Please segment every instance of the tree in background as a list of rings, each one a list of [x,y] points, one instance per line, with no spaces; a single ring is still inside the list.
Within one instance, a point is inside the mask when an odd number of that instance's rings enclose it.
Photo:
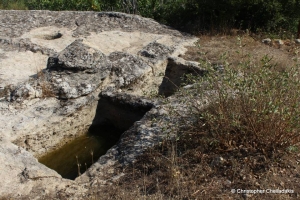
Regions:
[[[90,10],[99,11],[100,9],[100,1],[96,0],[27,0],[26,3],[28,9],[33,10],[54,10],[58,11],[63,10],[79,10],[86,11]]]
[[[10,0],[1,0],[0,3],[0,9],[18,10],[26,10],[28,9],[26,4],[25,4],[24,0],[14,0],[16,1]]]
[[[300,21],[299,19],[298,27],[297,38],[300,39]]]
[[[100,11],[115,11],[124,12],[132,14],[139,14],[143,16],[152,18],[160,22],[186,31],[195,32],[213,32],[211,31],[223,32],[232,28],[244,29],[248,29],[252,31],[279,32],[289,31],[296,34],[298,23],[300,19],[300,0],[25,0],[1,0],[0,4],[0,8],[5,9],[59,10],[81,10],[85,11],[89,10]],[[298,38],[300,33],[298,32]]]

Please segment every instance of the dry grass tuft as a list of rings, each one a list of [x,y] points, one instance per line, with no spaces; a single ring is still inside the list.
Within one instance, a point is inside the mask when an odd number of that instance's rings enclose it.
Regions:
[[[56,96],[52,86],[47,77],[47,75],[45,71],[43,70],[38,70],[36,78],[37,76],[38,85],[40,88],[42,92],[42,96],[43,98],[50,97],[54,97]]]

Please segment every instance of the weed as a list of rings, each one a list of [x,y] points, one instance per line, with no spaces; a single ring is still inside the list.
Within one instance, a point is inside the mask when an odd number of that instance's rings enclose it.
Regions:
[[[76,158],[78,170],[78,176],[82,175],[81,174],[80,169],[81,165],[78,160],[78,156],[77,155],[75,156]]]
[[[47,77],[47,75],[45,71],[43,70],[38,70],[37,73],[36,79],[39,87],[41,90],[42,94],[41,96],[45,98],[46,97],[55,97],[55,94],[52,86]]]

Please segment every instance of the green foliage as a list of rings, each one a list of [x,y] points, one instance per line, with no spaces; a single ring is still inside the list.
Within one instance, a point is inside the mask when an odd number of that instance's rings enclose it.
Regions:
[[[128,13],[130,13],[130,10],[125,10],[123,7],[126,5],[122,4],[122,1],[120,0],[103,0],[99,1],[100,6],[101,4],[100,9],[102,11],[120,11]]]
[[[1,0],[0,5],[0,9],[18,10],[27,10],[27,7],[24,0],[16,0],[18,1],[12,0]]]
[[[51,10],[76,10],[113,11],[117,11],[135,14],[139,14],[145,17],[153,18],[158,21],[175,27],[184,29],[186,31],[225,31],[234,28],[249,29],[253,31],[264,31],[268,32],[281,31],[285,31],[296,32],[297,24],[300,18],[300,13],[298,10],[300,6],[300,0],[246,0],[157,0],[67,0],[15,0],[3,0],[0,4],[0,8],[5,9],[27,9],[40,10],[44,9]]]
[[[27,3],[28,8],[32,10],[79,10],[87,11],[88,10],[100,10],[100,4],[98,0],[79,0],[81,1],[73,0],[28,0]]]
[[[222,30],[235,27],[235,28],[250,29],[253,31],[260,29],[264,31],[277,31],[281,29],[292,31],[296,31],[297,24],[300,17],[300,12],[297,10],[300,6],[300,0],[280,0],[270,1],[258,0],[254,1],[242,0],[212,0],[208,1],[202,0],[178,0],[176,1],[165,1],[164,5],[158,4],[154,4],[156,7],[157,13],[153,12],[153,17],[160,21],[164,20],[168,23],[177,26],[191,27],[200,30],[212,31],[213,30],[222,31]]]
[[[300,18],[300,12],[297,10],[300,6],[300,0],[281,0],[269,1],[257,0],[255,1],[245,1],[241,4],[241,8],[236,18],[236,19],[240,21],[242,28],[251,28],[254,30],[258,29],[262,29],[265,31],[272,31],[282,29],[295,31],[297,26],[298,21]]]

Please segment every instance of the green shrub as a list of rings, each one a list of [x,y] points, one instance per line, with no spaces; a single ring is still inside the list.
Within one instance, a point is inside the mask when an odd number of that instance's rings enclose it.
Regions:
[[[91,10],[100,10],[100,5],[98,0],[79,0],[81,1],[73,0],[28,0],[27,3],[28,8],[32,10],[58,10],[56,11],[63,10],[80,10],[84,11]]]
[[[26,10],[28,9],[24,0],[17,0],[19,1],[11,0],[2,0],[0,3],[0,9],[16,10]]]
[[[26,1],[22,0],[3,0],[0,4],[0,8],[5,9],[13,9],[52,10],[80,10],[85,11],[89,10],[100,11],[117,11],[135,14],[139,14],[145,17],[149,17],[166,24],[192,32],[226,32],[233,28],[248,29],[252,31],[277,32],[291,32],[295,34],[300,17],[300,13],[298,9],[300,6],[300,0],[255,0],[251,1],[245,0],[212,0],[208,1],[204,0],[132,0],[78,0],[30,0]]]

